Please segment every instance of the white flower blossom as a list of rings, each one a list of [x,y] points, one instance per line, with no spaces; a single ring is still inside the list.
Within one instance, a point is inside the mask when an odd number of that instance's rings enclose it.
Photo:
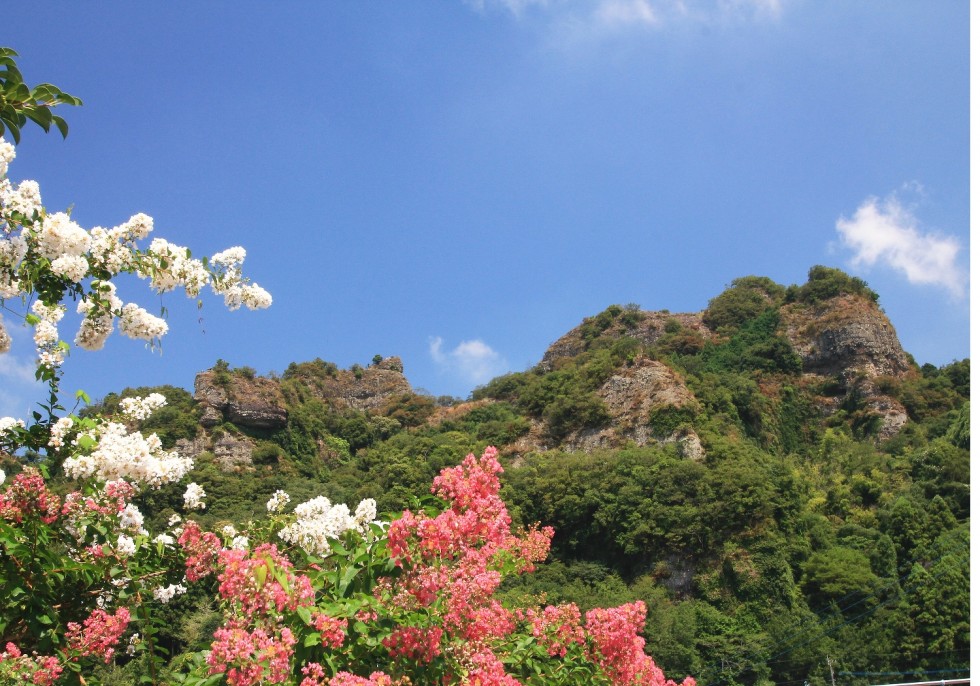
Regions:
[[[6,433],[11,429],[15,427],[26,428],[25,422],[21,419],[17,419],[12,417],[6,416],[8,417],[0,417],[0,434]]]
[[[67,476],[77,479],[93,477],[106,481],[124,478],[128,480],[145,483],[155,487],[181,480],[191,469],[194,461],[175,452],[164,451],[158,435],[154,434],[145,437],[139,432],[129,433],[124,425],[114,422],[108,422],[99,428],[97,432],[85,434],[98,442],[96,446],[89,454],[80,454],[67,458],[62,466]]]
[[[90,235],[76,223],[70,219],[68,215],[62,212],[58,212],[44,217],[38,235],[38,251],[46,258],[54,260],[63,255],[83,255],[88,251],[91,240]]]
[[[143,528],[144,518],[138,507],[131,503],[125,506],[123,510],[118,513],[119,525],[121,529],[128,530],[138,533],[146,533]]]
[[[28,217],[32,217],[36,211],[40,211],[42,206],[39,186],[36,181],[24,180],[14,189],[8,182],[4,183],[0,189],[0,204],[9,212],[18,212]]]
[[[5,481],[6,476],[4,471],[0,468],[0,485],[2,485]]]
[[[120,401],[120,408],[125,416],[137,420],[142,420],[146,419],[157,409],[166,405],[166,397],[159,393],[152,393],[145,397],[137,397],[125,398]]]
[[[266,504],[266,507],[269,512],[281,512],[290,501],[290,497],[287,492],[281,490],[277,490]]]
[[[296,521],[280,531],[279,535],[283,540],[301,547],[308,553],[325,556],[330,554],[330,540],[339,538],[344,532],[352,530],[361,531],[361,525],[350,513],[348,506],[344,504],[333,505],[326,497],[320,496],[297,506],[295,511]]]
[[[187,592],[187,588],[181,584],[172,584],[165,587],[159,587],[153,590],[153,597],[160,602],[166,604],[176,596],[181,595]]]
[[[117,540],[116,549],[118,553],[124,557],[130,556],[136,552],[136,545],[134,539],[125,534],[119,534]]]
[[[167,547],[171,547],[174,545],[175,541],[174,537],[170,535],[165,533],[161,533],[152,539],[153,544],[161,544]]]
[[[189,510],[196,509],[204,509],[205,505],[204,501],[206,494],[203,488],[196,483],[192,482],[187,487],[183,496],[185,509]]]
[[[86,257],[79,255],[63,255],[51,261],[51,270],[57,275],[65,277],[75,283],[81,282],[87,274],[89,266]]]
[[[237,529],[232,525],[229,524],[222,527],[222,533],[225,537],[230,538],[234,538],[238,533]]]
[[[122,309],[119,324],[120,333],[131,338],[152,341],[160,338],[168,332],[168,326],[164,320],[151,314],[144,309],[133,303],[128,303]]]
[[[50,430],[50,438],[47,445],[55,449],[59,449],[63,447],[65,437],[74,425],[74,420],[70,417],[61,417],[52,426]]]
[[[247,550],[249,547],[249,540],[247,536],[242,535],[234,537],[230,545],[231,549],[242,550]]]
[[[16,156],[16,150],[14,146],[0,137],[0,177],[6,176],[8,165]]]
[[[362,527],[375,520],[377,515],[377,508],[375,499],[365,499],[360,502],[356,508],[354,518]]]
[[[211,257],[211,262],[226,269],[237,269],[244,261],[246,256],[246,252],[244,248],[239,246],[235,246],[215,254]]]

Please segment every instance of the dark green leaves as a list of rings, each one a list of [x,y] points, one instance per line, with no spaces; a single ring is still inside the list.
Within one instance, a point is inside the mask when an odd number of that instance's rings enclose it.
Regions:
[[[20,132],[29,120],[41,127],[45,132],[49,132],[53,124],[64,137],[68,136],[68,125],[63,118],[52,113],[51,108],[60,105],[77,106],[83,104],[80,99],[62,91],[52,84],[42,83],[32,88],[26,85],[14,59],[18,55],[13,49],[0,47],[0,136],[8,130],[15,143],[20,143]]]

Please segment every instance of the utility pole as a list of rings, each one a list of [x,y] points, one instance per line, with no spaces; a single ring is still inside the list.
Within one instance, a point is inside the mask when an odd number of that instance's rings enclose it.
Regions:
[[[835,678],[831,659],[829,655],[827,657],[827,662],[830,672],[831,682],[831,686],[836,686]]]

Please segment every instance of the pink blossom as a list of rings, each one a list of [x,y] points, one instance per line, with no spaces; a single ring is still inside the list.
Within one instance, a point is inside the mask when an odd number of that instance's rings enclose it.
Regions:
[[[103,658],[106,664],[110,661],[114,652],[114,647],[118,642],[130,620],[130,612],[126,607],[117,608],[115,613],[111,615],[101,609],[95,609],[82,625],[72,622],[67,624],[66,639],[69,649],[79,652],[81,656],[97,655]]]
[[[0,493],[0,518],[19,523],[26,517],[37,515],[44,524],[51,524],[57,519],[60,513],[60,498],[47,490],[42,475],[35,469],[30,467],[14,477],[10,486],[5,493]]]
[[[203,532],[195,522],[188,521],[184,526],[178,542],[186,554],[185,566],[187,579],[193,582],[201,579],[214,572],[218,553],[221,549],[221,543],[217,536],[210,532]]]

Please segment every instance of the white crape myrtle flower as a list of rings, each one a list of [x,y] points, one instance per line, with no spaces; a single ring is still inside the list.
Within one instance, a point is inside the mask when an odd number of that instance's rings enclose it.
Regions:
[[[120,242],[118,236],[102,227],[95,227],[90,231],[91,241],[89,254],[95,266],[99,267],[114,275],[125,269],[131,268],[133,264],[133,256],[131,250]]]
[[[54,260],[63,255],[83,255],[88,251],[91,240],[90,234],[72,220],[66,213],[60,212],[43,217],[37,239],[38,251],[46,258]]]
[[[175,542],[175,538],[170,535],[165,533],[161,533],[152,539],[153,544],[161,544],[166,547],[172,547]]]
[[[96,303],[96,297],[86,297],[78,303],[77,312],[84,315],[75,339],[75,344],[86,350],[93,351],[103,349],[106,340],[113,330],[115,318],[114,312],[122,308],[122,302],[116,295],[116,286],[110,282],[93,283],[93,290],[99,292],[100,305]]]
[[[125,557],[130,556],[136,552],[136,545],[133,538],[125,534],[119,534],[117,540],[116,549],[119,554]]]
[[[123,510],[118,513],[119,525],[121,529],[128,530],[140,534],[147,534],[143,527],[144,519],[143,515],[135,505],[131,503],[125,506]]]
[[[151,287],[159,293],[168,292],[182,285],[189,297],[196,297],[211,278],[207,270],[201,262],[190,257],[188,249],[159,238],[152,240],[148,252],[151,258],[150,264],[145,264],[138,270],[140,275],[151,280]]]
[[[206,494],[203,488],[195,482],[189,483],[183,497],[185,509],[189,510],[196,509],[204,509],[206,505],[204,501]]]
[[[0,485],[2,485],[5,481],[6,477],[5,473],[1,468],[0,471]]]
[[[21,235],[16,235],[0,240],[0,266],[6,269],[11,269],[15,268],[19,265],[26,255],[28,248],[27,240]]]
[[[222,533],[225,537],[230,538],[234,538],[238,533],[237,529],[232,525],[229,524],[222,527]]]
[[[287,492],[280,490],[276,490],[266,505],[267,511],[275,513],[282,512],[285,507],[290,501],[290,497]]]
[[[154,487],[180,480],[193,468],[193,460],[178,453],[164,451],[158,435],[154,434],[145,437],[139,432],[129,433],[124,425],[114,422],[106,422],[97,432],[84,434],[97,442],[97,447],[88,454],[77,455],[67,458],[62,465],[67,477],[78,479],[93,477],[103,481],[122,479],[144,483]]]
[[[34,314],[44,321],[54,324],[58,323],[64,316],[66,309],[65,305],[47,305],[38,299],[32,305],[31,309]]]
[[[8,165],[16,156],[16,150],[14,146],[1,137],[0,138],[0,177],[6,176]]]
[[[249,284],[242,287],[241,292],[242,302],[249,310],[265,309],[271,306],[272,302],[272,296],[263,288],[255,284]]]
[[[50,438],[47,445],[55,449],[61,449],[64,445],[65,437],[74,425],[74,421],[72,417],[61,417],[51,426],[50,433]]]
[[[367,525],[375,520],[377,515],[377,508],[375,499],[363,499],[358,505],[355,511],[354,518],[364,531]]]
[[[131,217],[128,221],[114,228],[112,232],[117,232],[124,240],[131,241],[139,240],[147,237],[153,230],[153,218],[143,213],[137,213]]]
[[[233,539],[230,545],[230,549],[243,550],[249,550],[249,540],[247,536],[241,535],[233,538]]]
[[[244,261],[246,256],[246,252],[244,248],[239,246],[235,246],[220,252],[213,255],[211,259],[212,264],[220,266],[228,270],[233,270],[239,268]]]
[[[67,278],[75,283],[79,283],[84,279],[88,272],[89,265],[87,260],[84,256],[66,255],[62,255],[51,262],[51,270],[56,274]]]
[[[137,397],[125,398],[120,401],[120,408],[124,415],[136,420],[142,420],[146,419],[157,409],[166,405],[166,397],[159,393],[153,393],[144,397]]]
[[[40,191],[38,183],[32,180],[24,180],[15,188],[5,179],[0,185],[0,203],[7,213],[18,212],[30,218],[42,208]]]
[[[133,303],[128,303],[122,309],[119,324],[120,333],[131,338],[150,341],[158,339],[167,333],[169,327],[164,320],[151,314],[144,309]]]
[[[170,602],[175,596],[183,594],[187,592],[187,588],[181,584],[172,584],[165,587],[157,587],[153,592],[153,597],[158,601],[165,604]]]
[[[11,338],[4,327],[2,320],[0,320],[0,354],[9,352],[12,342]],[[1,293],[0,297],[3,297]]]
[[[0,298],[16,298],[22,294],[21,282],[13,277],[9,272],[0,270]]]
[[[309,553],[324,556],[330,554],[330,540],[339,538],[346,531],[359,529],[358,523],[351,515],[348,507],[344,504],[333,505],[325,496],[319,496],[296,507],[295,513],[297,518],[295,522],[287,526],[279,532],[279,536],[285,541],[299,546]]]
[[[17,419],[12,417],[7,416],[5,417],[0,417],[0,434],[6,433],[6,432],[15,427],[26,428],[25,422],[21,419]]]
[[[174,528],[178,526],[182,521],[182,517],[178,514],[174,514],[169,517],[167,525],[170,528]]]
[[[35,325],[34,340],[40,364],[55,367],[59,366],[64,360],[65,350],[60,347],[56,324],[63,316],[66,308],[62,305],[48,306],[39,300],[34,302],[31,309],[41,320]]]

